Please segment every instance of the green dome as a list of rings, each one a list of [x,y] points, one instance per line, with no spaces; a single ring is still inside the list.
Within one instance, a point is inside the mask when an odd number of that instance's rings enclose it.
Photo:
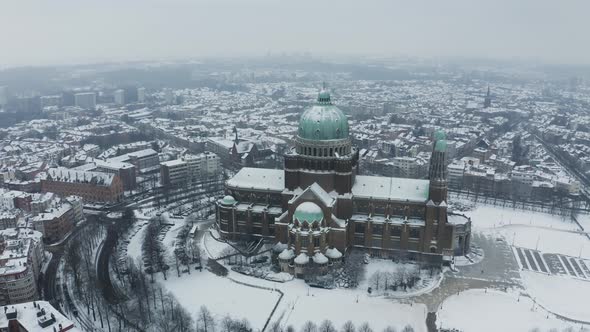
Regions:
[[[445,140],[446,139],[446,135],[444,131],[440,130],[438,130],[434,133],[433,137],[435,141],[441,140]]]
[[[443,139],[439,140],[437,140],[435,146],[435,151],[441,152],[445,152],[447,149],[447,141]]]
[[[230,195],[226,195],[221,201],[222,204],[225,205],[232,205],[236,203],[237,202],[234,198],[234,197]]]
[[[316,104],[306,110],[302,115],[299,122],[298,137],[310,140],[332,140],[348,138],[349,132],[348,120],[345,114],[337,107],[331,103],[329,91],[323,90],[318,95],[318,99]]]
[[[296,209],[293,216],[294,221],[296,218],[300,222],[306,222],[311,223],[315,221],[321,221],[324,217],[322,209],[316,204],[312,202],[304,202],[299,205]]]

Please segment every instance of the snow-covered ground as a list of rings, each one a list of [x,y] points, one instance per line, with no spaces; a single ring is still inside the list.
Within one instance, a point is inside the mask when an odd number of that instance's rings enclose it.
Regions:
[[[579,214],[576,218],[577,220],[586,232],[590,233],[590,214]]]
[[[234,282],[227,278],[217,276],[204,268],[202,272],[192,269],[190,275],[183,273],[179,279],[174,271],[168,274],[168,280],[164,281],[161,274],[158,274],[157,279],[165,288],[175,296],[180,304],[190,313],[191,313],[196,322],[199,309],[203,304],[210,310],[217,320],[221,320],[227,313],[236,318],[247,318],[255,329],[262,329],[280,294],[272,291],[245,286]]]
[[[365,291],[336,289],[331,290],[311,288],[301,280],[294,280],[276,286],[283,291],[285,296],[273,318],[277,319],[283,317],[282,321],[283,326],[293,325],[297,331],[308,320],[318,323],[326,319],[333,321],[339,329],[347,320],[351,320],[357,327],[364,322],[368,322],[374,331],[381,331],[388,326],[392,326],[399,330],[408,325],[413,326],[416,332],[425,332],[426,307],[421,304],[412,304],[402,303],[381,297],[369,297]]]
[[[459,212],[471,218],[473,228],[477,230],[495,228],[510,225],[524,225],[538,227],[544,227],[551,228],[574,231],[579,231],[578,225],[569,218],[561,216],[527,210],[514,209],[510,207],[506,207],[482,204],[479,204],[470,211]]]
[[[590,310],[588,306],[588,299],[590,299],[590,281],[582,280],[564,276],[551,276],[536,272],[522,270],[521,274],[523,281],[528,293],[541,305],[548,310],[571,319],[590,322]]]
[[[283,292],[284,296],[273,316],[272,321],[279,320],[284,327],[292,324],[298,331],[307,320],[318,323],[325,319],[332,320],[338,328],[349,319],[358,326],[364,322],[368,322],[375,331],[379,331],[388,326],[392,326],[400,330],[407,325],[413,326],[417,332],[426,331],[425,321],[426,317],[426,306],[419,304],[409,304],[386,298],[368,295],[365,286],[360,286],[354,290],[337,289],[329,290],[309,287],[303,280],[297,279],[282,283],[277,283],[244,275],[230,270],[229,277],[238,281],[259,286],[278,289]],[[201,243],[206,248],[205,252],[211,253],[213,257],[218,257],[228,245],[214,240],[210,235],[206,235]],[[370,264],[372,271],[393,269],[396,264],[385,260],[370,260],[374,264]],[[226,307],[226,312],[233,312],[233,307]],[[217,290],[225,293],[231,291],[221,288]],[[238,307],[236,313],[241,311]],[[213,276],[218,279],[224,279],[219,277]],[[266,314],[270,314],[270,310]]]
[[[135,234],[129,238],[129,242],[127,246],[127,254],[131,259],[135,260],[142,257],[142,244],[146,227],[145,226],[145,225],[139,229]]]
[[[420,270],[419,265],[410,263],[403,264],[394,262],[386,259],[370,259],[368,264],[366,266],[366,274],[364,279],[359,284],[358,289],[365,291],[372,286],[374,294],[382,294],[388,296],[399,298],[405,298],[425,293],[430,291],[439,286],[443,277],[443,273],[434,272],[431,278],[429,271],[424,269]],[[399,273],[402,268],[407,275],[412,270],[419,270],[420,279],[417,283],[414,288],[405,291],[400,288],[396,291],[389,290],[385,292],[376,290],[374,280],[372,280],[372,276],[378,272],[382,272],[390,274],[394,276]],[[384,286],[385,282],[381,279],[380,284],[380,288]],[[391,281],[388,282],[391,286]]]
[[[560,320],[537,305],[529,298],[513,293],[506,293],[498,291],[477,289],[463,292],[458,295],[454,295],[446,299],[437,314],[437,327],[455,328],[465,332],[523,332],[530,331],[535,328],[539,328],[543,331],[547,331],[552,328],[562,329],[567,327],[576,325]]]
[[[509,225],[504,227],[493,230],[495,234],[503,236],[507,242],[515,246],[529,249],[538,250],[544,253],[557,253],[565,255],[577,257],[581,255],[582,258],[590,258],[590,241],[586,236],[579,233],[524,226],[513,226]]]
[[[492,331],[527,331],[535,327],[547,330],[552,327],[566,328],[570,323],[563,322],[551,315],[547,320],[547,312],[539,308],[535,311],[531,311],[533,300],[550,312],[575,320],[590,321],[590,312],[585,304],[590,297],[590,280],[583,280],[583,272],[581,278],[569,275],[563,266],[565,275],[535,272],[521,266],[519,283],[523,288],[522,292],[529,295],[531,299],[521,297],[520,301],[528,304],[523,308],[519,308],[523,304],[511,300],[512,295],[493,292],[484,293],[474,290],[447,299],[439,316],[445,327],[454,327],[470,331],[485,331],[485,327],[492,326]],[[502,239],[509,245],[517,247],[540,251],[541,256],[546,257],[542,254],[559,254],[573,257],[590,258],[590,241],[579,226],[570,218],[550,214],[490,205],[479,204],[462,213],[472,219],[473,231],[497,239]],[[464,319],[464,315],[454,311],[463,303],[467,308],[470,301],[479,305],[467,315],[475,318]],[[494,319],[490,319],[488,323],[480,325],[480,322],[486,322],[487,316],[481,312],[500,310],[499,317],[507,317],[494,325]],[[452,326],[444,324],[445,318],[453,318],[457,324]],[[582,224],[590,221],[587,215],[583,215],[577,219]],[[489,268],[484,258],[482,268]],[[513,325],[501,325],[505,322],[514,323]],[[536,319],[538,324],[532,324]],[[472,326],[467,324],[477,324]]]

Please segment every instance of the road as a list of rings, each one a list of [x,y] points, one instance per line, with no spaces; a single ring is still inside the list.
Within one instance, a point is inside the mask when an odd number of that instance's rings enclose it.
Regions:
[[[48,267],[42,279],[43,293],[43,298],[56,308],[60,308],[59,304],[61,301],[61,296],[58,295],[56,279],[57,277],[57,269],[63,255],[63,249],[58,251],[54,252],[51,260],[48,265]]]
[[[97,278],[103,293],[104,298],[111,304],[116,304],[122,299],[122,295],[119,294],[113,286],[110,278],[109,267],[109,259],[117,242],[117,234],[114,225],[109,225],[107,232],[107,237],[101,250],[98,257],[97,270]]]

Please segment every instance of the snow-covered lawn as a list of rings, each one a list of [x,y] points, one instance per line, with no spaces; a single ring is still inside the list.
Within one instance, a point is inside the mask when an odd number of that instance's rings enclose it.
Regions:
[[[526,225],[538,227],[545,227],[566,230],[571,230],[575,231],[579,230],[578,225],[572,221],[570,217],[566,217],[544,213],[491,205],[479,204],[469,211],[459,212],[471,218],[474,229],[484,229],[495,228],[508,225]]]
[[[425,332],[426,307],[421,304],[410,305],[379,297],[369,297],[366,292],[359,290],[351,290],[335,289],[331,290],[310,288],[301,280],[295,280],[276,286],[286,294],[274,317],[277,318],[283,316],[282,322],[284,326],[293,325],[298,331],[308,319],[318,324],[325,319],[332,320],[338,329],[349,319],[358,327],[364,322],[368,322],[374,331],[381,331],[388,326],[394,326],[398,331],[407,325],[413,326],[416,332]]]
[[[584,229],[585,231],[590,233],[590,214],[579,214],[576,218],[577,220],[581,225]]]
[[[196,322],[198,311],[203,304],[210,310],[217,320],[221,320],[226,314],[230,314],[233,318],[247,318],[255,329],[262,329],[280,294],[272,291],[245,286],[234,282],[227,278],[217,276],[205,269],[201,272],[191,269],[191,275],[183,274],[179,279],[174,271],[168,274],[168,280],[164,281],[160,273],[157,278],[161,285],[175,296],[181,305],[190,313],[191,313]]]
[[[228,252],[237,252],[230,245],[224,242],[214,239],[219,238],[219,234],[213,229],[211,229],[203,236],[202,240],[201,247],[206,249],[204,254],[210,257],[217,258],[224,256]]]
[[[526,248],[540,251],[544,253],[557,253],[577,257],[581,254],[581,258],[590,258],[590,241],[586,236],[579,233],[575,233],[564,231],[524,226],[507,226],[495,229],[493,232],[504,237],[508,243],[518,247]]]
[[[570,218],[544,213],[483,204],[477,204],[472,210],[460,212],[471,218],[474,230],[490,234],[496,237],[503,237],[509,244],[519,247],[538,250],[545,253],[557,253],[576,257],[580,255],[586,258],[590,258],[590,240],[582,232],[579,226]]]
[[[557,314],[573,319],[583,321],[590,322],[590,310],[588,306],[588,301],[590,298],[590,281],[586,281],[565,276],[559,276],[551,275],[522,270],[521,276],[528,293],[533,298],[540,304],[548,310]]]
[[[259,286],[279,289],[285,294],[271,321],[280,320],[282,326],[293,325],[298,331],[308,319],[318,324],[325,319],[332,320],[339,329],[348,319],[358,326],[367,321],[375,331],[380,331],[391,325],[400,330],[407,325],[413,326],[417,332],[425,332],[426,306],[419,304],[411,305],[383,297],[367,295],[366,286],[362,285],[355,290],[310,288],[304,281],[297,279],[283,283],[273,282],[241,274],[230,270],[229,277],[235,280]],[[214,257],[218,257],[228,245],[215,240],[207,233],[200,244],[206,248],[205,253],[210,253]],[[372,264],[367,265],[373,271],[394,269],[397,264],[386,260],[371,260]],[[220,297],[232,296],[236,293],[219,283],[210,283],[210,292],[218,292]],[[255,304],[250,306],[258,309],[258,315],[269,315],[271,308],[264,312],[264,306],[260,306],[256,297]],[[225,312],[240,312],[241,308],[234,309],[233,305],[228,307],[226,301],[222,301],[226,306]],[[218,308],[211,307],[212,312],[223,315],[224,307]],[[232,284],[237,287],[248,288],[237,284]],[[180,303],[184,306],[185,302],[179,298]],[[210,275],[221,280],[227,279]],[[203,299],[207,304],[209,299]],[[263,295],[265,291],[259,290]],[[168,284],[164,285],[169,288]]]
[[[512,293],[508,293],[492,290],[475,289],[466,291],[448,298],[444,302],[437,315],[437,327],[455,328],[465,332],[526,332],[538,327],[545,332],[551,328],[562,329],[572,325],[555,317],[547,312],[537,305],[529,298]]]

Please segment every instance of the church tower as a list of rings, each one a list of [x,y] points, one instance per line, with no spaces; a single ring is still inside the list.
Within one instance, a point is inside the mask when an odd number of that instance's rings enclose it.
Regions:
[[[488,84],[487,93],[484,100],[484,108],[488,108],[491,107],[491,101],[490,88]]]
[[[446,160],[447,154],[447,145],[446,136],[443,131],[437,131],[434,135],[434,142],[429,171],[429,199],[438,204],[447,200],[448,185]]]

